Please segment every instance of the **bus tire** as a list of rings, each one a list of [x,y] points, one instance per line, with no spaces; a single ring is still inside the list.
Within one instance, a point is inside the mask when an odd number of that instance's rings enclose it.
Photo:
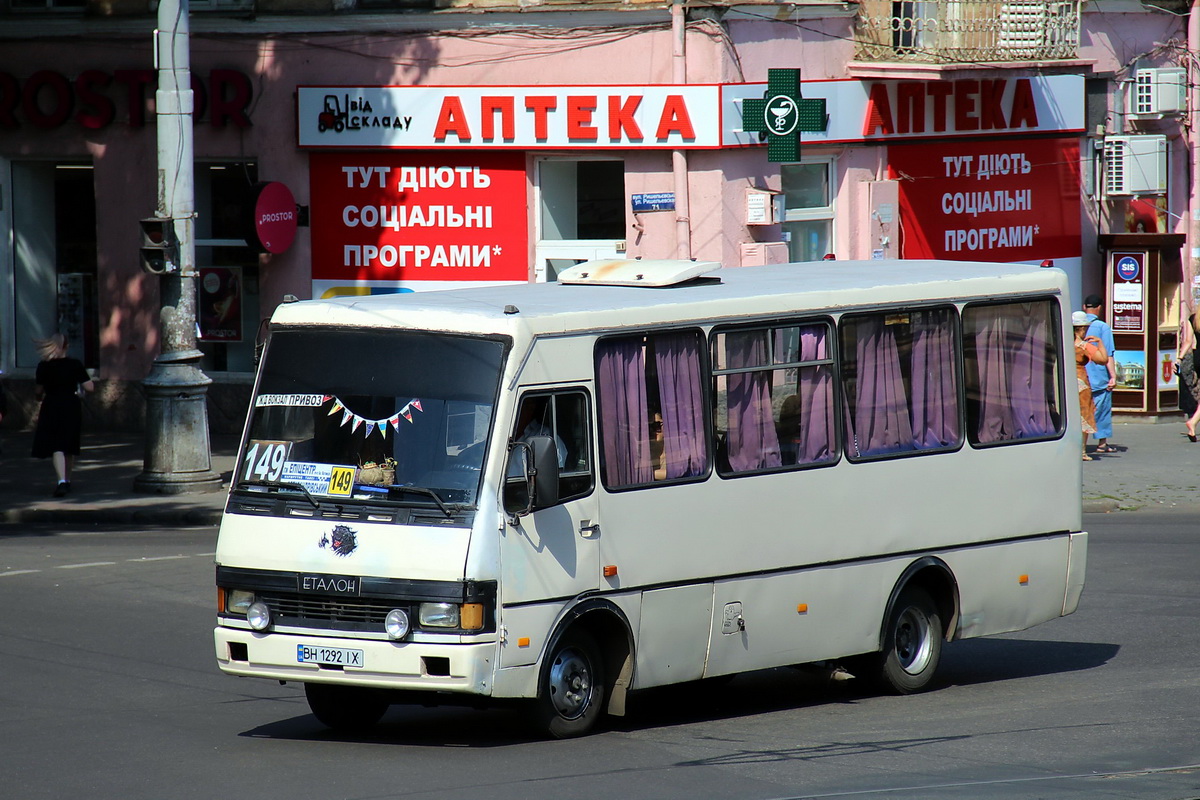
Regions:
[[[343,732],[360,732],[374,726],[388,710],[389,704],[382,693],[371,689],[315,683],[305,683],[305,694],[311,711],[318,721],[334,731]]]
[[[889,615],[884,634],[879,676],[885,687],[898,694],[907,694],[923,691],[932,680],[940,660],[944,632],[937,606],[926,590],[916,586],[909,586],[901,591]]]
[[[590,732],[602,714],[606,693],[604,668],[596,640],[584,630],[569,630],[555,643],[541,675],[537,703],[537,721],[540,728],[554,738],[570,738],[584,735]]]

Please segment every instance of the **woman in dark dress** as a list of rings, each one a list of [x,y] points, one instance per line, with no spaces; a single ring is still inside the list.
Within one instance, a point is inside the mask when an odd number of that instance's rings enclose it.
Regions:
[[[51,458],[58,481],[53,493],[54,497],[63,497],[70,489],[71,468],[80,450],[82,420],[82,408],[79,391],[91,392],[95,387],[82,363],[77,359],[67,356],[67,340],[63,334],[55,334],[47,339],[35,341],[41,359],[36,370],[36,391],[40,406],[32,447],[32,456],[36,458]]]

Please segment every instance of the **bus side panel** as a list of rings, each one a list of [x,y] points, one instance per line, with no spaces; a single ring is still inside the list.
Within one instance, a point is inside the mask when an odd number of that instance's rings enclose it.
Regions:
[[[837,658],[877,650],[883,613],[892,586],[909,561],[904,559],[726,581],[717,583],[707,676]],[[742,624],[730,623],[740,613]]]
[[[503,609],[501,619],[505,634],[500,645],[499,667],[495,672],[494,697],[536,698],[538,676],[552,637],[565,626],[575,624],[588,625],[591,615],[610,612],[596,609],[585,613],[582,618],[575,617],[573,611],[577,606],[573,603],[550,602],[545,604]],[[638,630],[640,624],[642,595],[639,591],[623,594],[606,596],[604,601],[615,607],[632,628],[631,635]],[[711,599],[711,587],[708,587],[705,608]],[[521,643],[528,638],[528,644]]]
[[[1021,630],[1062,615],[1067,586],[1068,560],[1072,537],[1065,535],[954,551],[942,556],[957,578],[961,603],[961,618],[958,638],[969,638]]]
[[[643,592],[640,624],[638,631],[634,688],[644,688],[698,679],[704,676],[708,645],[708,633],[712,615],[713,586],[710,582]]]
[[[1063,616],[1069,615],[1076,610],[1083,591],[1086,571],[1088,536],[1086,532],[1073,533],[1071,539],[1067,583],[1067,593],[1064,601]]]

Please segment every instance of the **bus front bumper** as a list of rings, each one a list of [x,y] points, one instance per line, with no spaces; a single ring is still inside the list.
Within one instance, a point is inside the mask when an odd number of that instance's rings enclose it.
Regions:
[[[451,692],[488,696],[492,694],[497,646],[495,642],[469,643],[427,643],[354,639],[272,632],[267,633],[217,626],[214,631],[216,656],[219,668],[228,674],[288,681],[333,683],[389,690],[428,692]],[[344,664],[311,663],[316,653],[327,654],[332,662],[340,657]]]

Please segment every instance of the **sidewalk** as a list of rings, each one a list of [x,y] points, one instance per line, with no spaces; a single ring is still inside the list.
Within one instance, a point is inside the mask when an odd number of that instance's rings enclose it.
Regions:
[[[222,479],[220,490],[201,494],[164,495],[135,492],[132,485],[144,467],[145,439],[141,433],[84,433],[81,453],[73,469],[70,494],[62,498],[51,497],[56,481],[50,460],[33,459],[30,454],[33,433],[2,430],[0,436],[0,524],[48,523],[69,525],[106,524],[137,526],[214,526],[219,524],[237,454],[237,436],[212,436],[210,443],[211,470]]]
[[[236,436],[213,436],[210,443],[212,471],[222,478],[222,490],[200,494],[160,495],[135,492],[132,484],[143,469],[145,441],[140,434],[84,434],[83,449],[74,471],[70,496],[53,499],[54,477],[50,462],[29,457],[32,433],[4,431],[0,436],[0,524],[48,523],[69,525],[108,524],[135,526],[215,526],[219,523],[236,458]],[[1083,464],[1083,510],[1087,512],[1131,511],[1146,508],[1200,510],[1200,445],[1188,442],[1181,419],[1173,422],[1116,422],[1111,442],[1118,450]]]

